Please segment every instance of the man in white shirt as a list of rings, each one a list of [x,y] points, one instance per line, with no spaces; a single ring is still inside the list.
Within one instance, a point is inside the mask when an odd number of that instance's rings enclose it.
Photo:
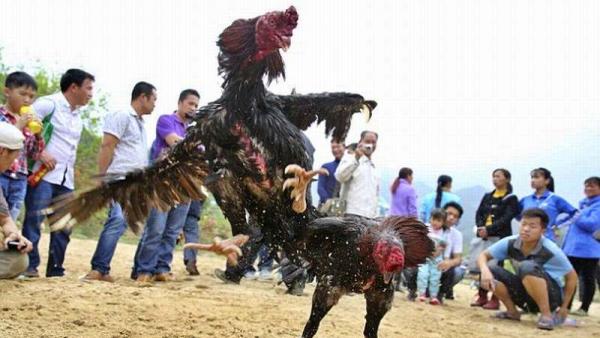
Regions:
[[[378,216],[379,175],[371,158],[376,149],[378,134],[371,131],[363,131],[358,145],[353,154],[349,152],[344,155],[335,173],[336,179],[343,184],[340,190],[340,197],[346,201],[346,214],[357,215],[367,217],[374,217]]]
[[[133,87],[130,107],[126,110],[113,113],[106,116],[103,129],[104,135],[98,161],[100,175],[108,175],[114,178],[118,178],[129,172],[146,167],[149,161],[147,138],[143,116],[151,114],[154,110],[157,94],[154,86],[146,82],[139,82]],[[118,241],[127,229],[127,226],[120,203],[111,202],[106,220],[91,261],[91,270],[83,279],[88,281],[95,280],[110,282],[115,282],[110,273],[110,264],[116,248]]]
[[[25,203],[26,213],[22,234],[33,242],[33,249],[29,254],[29,266],[24,275],[28,277],[39,277],[37,269],[40,263],[38,247],[40,236],[40,225],[44,218],[40,211],[48,207],[53,199],[74,190],[74,167],[76,159],[77,148],[83,127],[80,115],[82,108],[89,103],[93,95],[94,76],[80,69],[69,69],[61,78],[60,82],[61,92],[51,95],[39,98],[33,105],[39,118],[49,120],[46,124],[50,124],[53,128],[50,138],[38,162],[33,168],[34,173],[46,173],[38,184],[34,187],[28,187]],[[69,231],[65,230],[51,233],[50,245],[46,273],[46,277],[59,277],[64,275],[63,263],[66,249],[70,239]]]

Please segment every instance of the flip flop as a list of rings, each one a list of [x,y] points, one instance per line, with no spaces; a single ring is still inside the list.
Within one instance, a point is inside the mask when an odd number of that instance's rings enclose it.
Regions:
[[[503,320],[520,321],[520,317],[514,318],[511,314],[506,311],[499,311],[492,315],[491,318]]]

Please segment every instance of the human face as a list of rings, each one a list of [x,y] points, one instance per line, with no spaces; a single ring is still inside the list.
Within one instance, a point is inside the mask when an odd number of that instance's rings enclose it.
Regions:
[[[438,230],[442,228],[443,226],[444,221],[440,219],[431,218],[430,221],[431,226],[434,230]]]
[[[85,79],[80,87],[73,83],[69,89],[70,90],[76,102],[74,102],[76,106],[84,106],[89,103],[93,96],[93,91],[94,81],[89,79]]]
[[[524,243],[533,243],[538,241],[541,237],[545,230],[542,226],[541,219],[537,217],[524,217],[521,221],[519,232],[519,236]]]
[[[199,97],[198,97],[194,95],[190,94],[182,101],[178,102],[178,111],[182,117],[187,118],[185,119],[193,118],[195,114],[195,112],[198,108],[199,104]]]
[[[344,145],[343,143],[331,142],[331,150],[332,154],[336,160],[340,160],[344,153]]]
[[[361,141],[359,145],[360,148],[361,146],[361,149],[365,149],[365,145],[367,145],[367,149],[371,146],[371,150],[364,152],[368,155],[370,155],[375,152],[377,144],[377,137],[375,133],[369,132],[367,132]]]
[[[7,100],[7,104],[9,111],[17,115],[22,107],[31,105],[35,99],[37,92],[32,87],[26,86],[22,86],[15,88],[4,88],[4,94]]]
[[[446,224],[450,227],[451,227],[457,224],[460,218],[460,215],[459,210],[453,207],[447,207],[445,210],[447,215],[446,220]]]
[[[584,187],[584,193],[588,198],[592,198],[596,196],[600,195],[600,186],[599,186],[594,183],[586,183]]]
[[[141,101],[142,105],[142,110],[145,115],[150,114],[152,113],[155,107],[157,99],[157,94],[156,90],[153,89],[151,95],[142,94],[142,99]]]
[[[20,153],[20,150],[12,150],[0,147],[0,172],[3,172],[9,168]]]
[[[536,172],[536,173],[532,174],[531,177],[531,187],[536,190],[542,190],[546,189],[549,184],[550,180],[545,178],[542,174]]]
[[[498,170],[493,173],[493,185],[494,185],[496,189],[502,189],[502,190],[506,189],[509,182],[509,181],[502,171]]]

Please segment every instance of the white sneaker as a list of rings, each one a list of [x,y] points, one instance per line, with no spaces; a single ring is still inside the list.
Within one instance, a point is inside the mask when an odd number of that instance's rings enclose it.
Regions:
[[[252,271],[249,271],[244,274],[244,278],[248,279],[249,280],[254,280],[258,278],[258,276],[256,272]]]
[[[261,270],[259,274],[258,279],[262,281],[268,281],[272,280],[273,276],[272,278],[271,270],[265,269],[263,270]]]

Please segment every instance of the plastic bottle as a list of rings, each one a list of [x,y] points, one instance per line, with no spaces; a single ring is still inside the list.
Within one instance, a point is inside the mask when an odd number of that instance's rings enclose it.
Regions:
[[[28,177],[28,183],[31,188],[36,187],[44,176],[45,176],[48,171],[48,168],[43,164],[42,164],[37,171],[32,174]]]
[[[40,133],[41,132],[43,127],[42,123],[38,120],[34,110],[31,106],[22,106],[20,109],[20,114],[22,115],[28,113],[32,113],[34,117],[35,118],[28,122],[27,127],[31,133],[36,134]]]

